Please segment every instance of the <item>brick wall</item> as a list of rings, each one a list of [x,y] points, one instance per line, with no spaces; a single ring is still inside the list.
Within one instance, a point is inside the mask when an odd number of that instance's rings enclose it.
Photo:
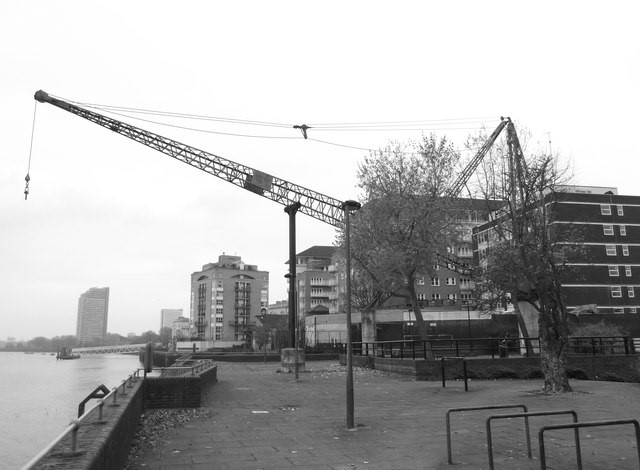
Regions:
[[[144,402],[146,408],[198,408],[201,404],[201,398],[211,385],[217,381],[217,367],[213,366],[199,375],[187,375],[176,377],[147,377],[145,381]]]
[[[640,355],[582,356],[568,356],[568,368],[581,371],[591,380],[606,380],[617,377],[632,382],[640,381]],[[353,366],[369,367],[379,370],[415,376],[419,380],[441,380],[441,360],[435,360],[431,361],[390,358],[380,358],[369,356],[353,356]],[[478,373],[489,368],[502,367],[518,371],[528,367],[540,367],[540,359],[536,357],[514,357],[502,359],[486,359],[472,358],[466,361],[468,375],[479,375]],[[446,361],[445,368],[447,377],[462,376],[463,372],[462,361],[452,361]],[[340,363],[344,365],[346,361],[346,356],[340,355]]]

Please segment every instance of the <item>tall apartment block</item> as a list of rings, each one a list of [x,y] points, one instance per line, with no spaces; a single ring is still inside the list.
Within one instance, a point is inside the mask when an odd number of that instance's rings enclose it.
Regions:
[[[103,341],[107,332],[108,311],[109,301],[109,288],[97,288],[93,287],[81,295],[78,302],[78,306],[76,336],[79,346],[90,346]]]
[[[244,263],[239,256],[223,255],[219,255],[218,262],[204,265],[201,271],[194,272],[191,276],[190,318],[199,341],[210,341],[213,347],[226,347],[251,343],[253,331],[256,325],[256,316],[261,315],[261,308],[267,308],[268,302],[269,272],[260,271],[257,266]]]
[[[173,328],[173,322],[179,318],[183,316],[183,309],[161,309],[161,322],[160,329],[167,327],[169,328]]]

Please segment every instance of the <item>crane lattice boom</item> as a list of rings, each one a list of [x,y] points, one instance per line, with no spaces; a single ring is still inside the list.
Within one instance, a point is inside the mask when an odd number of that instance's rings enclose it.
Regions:
[[[50,104],[104,127],[192,166],[285,206],[300,202],[299,212],[303,213],[333,226],[340,226],[344,215],[342,201],[238,163],[148,131],[53,97],[41,90],[33,96],[37,101]]]

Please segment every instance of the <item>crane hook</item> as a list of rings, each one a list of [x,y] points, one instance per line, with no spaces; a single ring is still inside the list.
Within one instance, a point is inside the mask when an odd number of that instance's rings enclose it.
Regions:
[[[25,196],[25,199],[26,201],[29,193],[29,187],[30,177],[28,172],[25,178],[26,184],[24,192]]]

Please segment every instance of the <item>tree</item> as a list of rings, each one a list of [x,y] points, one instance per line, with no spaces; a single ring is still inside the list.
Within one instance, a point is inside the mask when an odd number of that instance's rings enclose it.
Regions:
[[[160,343],[161,339],[159,335],[153,331],[151,330],[150,330],[145,332],[140,335],[140,342],[144,343],[151,342],[155,344],[156,343]]]
[[[363,207],[352,217],[351,238],[351,253],[354,271],[359,272],[354,277],[377,292],[380,298],[391,295],[403,296],[410,301],[421,338],[427,339],[427,327],[423,319],[415,288],[418,278],[425,275],[434,276],[439,253],[446,253],[447,247],[460,237],[459,227],[456,223],[453,211],[456,202],[443,196],[453,179],[459,156],[446,139],[438,139],[432,134],[417,142],[410,142],[406,144],[392,143],[385,148],[371,153],[359,166],[358,173],[359,186],[364,192],[362,199]]]
[[[28,349],[43,350],[49,349],[51,345],[51,341],[44,337],[41,336],[31,339],[27,344]]]
[[[481,268],[478,272],[480,280],[476,285],[479,298],[489,305],[499,295],[510,294],[515,308],[519,310],[527,306],[537,314],[537,326],[540,343],[541,367],[545,376],[544,390],[550,392],[564,392],[571,391],[567,376],[567,356],[569,332],[567,311],[561,291],[562,279],[569,272],[568,262],[580,249],[580,232],[568,225],[554,224],[555,188],[567,182],[567,171],[558,169],[556,159],[549,155],[541,154],[525,159],[513,128],[508,127],[507,147],[497,147],[493,160],[489,158],[485,166],[483,191],[487,201],[503,196],[504,202],[499,209],[492,212],[491,221],[487,229],[478,234]]]
[[[164,347],[168,347],[169,344],[171,344],[173,331],[172,328],[166,326],[161,328],[159,332],[160,340],[160,341]]]

